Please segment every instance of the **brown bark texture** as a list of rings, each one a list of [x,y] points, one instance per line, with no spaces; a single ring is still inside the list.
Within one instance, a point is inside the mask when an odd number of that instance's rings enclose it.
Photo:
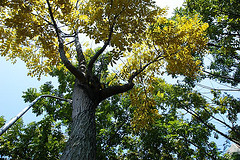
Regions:
[[[96,133],[95,116],[96,104],[90,99],[88,95],[81,86],[76,83],[74,87],[73,98],[73,103],[72,105],[73,109],[72,116],[71,133],[64,152],[61,158],[63,160],[95,160],[96,158]]]

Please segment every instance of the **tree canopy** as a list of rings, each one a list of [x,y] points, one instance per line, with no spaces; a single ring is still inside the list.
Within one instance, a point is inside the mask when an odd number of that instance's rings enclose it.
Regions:
[[[218,150],[216,144],[209,139],[214,134],[218,134],[238,144],[239,140],[239,126],[236,122],[239,111],[239,99],[227,93],[223,94],[218,90],[210,88],[213,96],[210,100],[194,89],[195,84],[205,78],[210,78],[236,87],[239,82],[239,32],[238,28],[239,22],[237,7],[237,2],[190,0],[186,1],[186,7],[176,11],[176,15],[170,19],[165,16],[167,10],[159,7],[151,0],[138,1],[134,0],[48,0],[44,1],[40,0],[3,0],[0,5],[0,28],[1,38],[0,54],[13,62],[19,59],[25,62],[31,76],[36,76],[40,79],[44,75],[57,76],[60,84],[56,89],[50,82],[41,86],[40,90],[30,89],[25,92],[23,97],[26,102],[30,102],[43,93],[73,99],[73,104],[52,99],[40,100],[32,110],[37,115],[45,114],[42,121],[24,126],[21,121],[0,139],[2,156],[10,156],[14,158],[32,158],[59,159],[68,139],[72,139],[73,130],[78,119],[78,98],[74,98],[74,93],[82,96],[78,91],[78,87],[84,91],[96,107],[93,118],[96,123],[96,137],[97,159],[159,159],[159,156],[163,159],[226,159]],[[186,79],[174,85],[166,83],[161,77],[165,75],[169,75],[176,78],[180,76]],[[221,131],[212,123],[211,118],[227,126],[230,135]],[[101,47],[96,49],[90,48],[84,40],[85,35]],[[204,57],[211,55],[213,60],[208,68],[204,63]],[[226,123],[218,118],[217,114],[226,115],[231,124]],[[64,134],[60,126],[68,127]],[[27,154],[21,156],[20,151]],[[83,105],[85,99],[81,96]],[[34,154],[34,149],[40,154]]]
[[[214,130],[220,135],[237,144],[239,144],[239,106],[238,108],[240,99],[238,95],[239,91],[239,80],[240,76],[239,71],[239,18],[239,5],[238,1],[227,1],[215,0],[211,1],[193,0],[187,0],[185,4],[186,7],[175,11],[179,14],[187,15],[191,17],[197,13],[201,16],[201,20],[209,24],[207,31],[207,35],[209,40],[208,45],[208,49],[209,55],[204,59],[207,59],[202,70],[204,74],[199,77],[198,81],[206,79],[218,84],[218,88],[204,84],[197,84],[195,81],[195,85],[203,88],[211,92],[210,96],[202,94],[209,101],[209,106],[205,108],[205,112],[211,116],[216,122],[224,126],[224,130],[220,131],[216,124]],[[223,133],[227,130],[227,133]]]
[[[191,14],[199,13],[202,17],[203,21],[209,24],[207,31],[209,39],[208,45],[212,56],[213,56],[213,60],[208,68],[205,69],[205,71],[211,78],[219,80],[220,82],[231,83],[234,87],[238,85],[240,80],[239,75],[239,59],[240,61],[239,54],[239,37],[240,33],[239,28],[240,24],[239,23],[239,14],[240,16],[239,9],[240,5],[237,0],[228,1],[220,0],[215,0],[211,1],[209,0],[205,1],[199,0],[187,0],[186,2],[187,6],[186,11]]]
[[[21,1],[6,1],[1,2],[1,55],[6,57],[14,62],[18,57],[25,62],[31,76],[39,76],[49,73],[55,67],[60,68],[64,66],[85,86],[92,88],[102,96],[96,99],[97,103],[112,95],[126,91],[132,88],[135,83],[140,89],[133,88],[132,93],[132,102],[140,106],[138,113],[148,110],[152,113],[157,113],[153,110],[149,110],[149,106],[153,106],[155,102],[150,94],[152,89],[151,85],[152,81],[161,74],[166,73],[174,75],[183,75],[192,77],[196,77],[201,65],[201,61],[193,56],[194,54],[203,55],[205,52],[207,40],[205,31],[209,25],[200,21],[197,16],[190,18],[177,16],[173,21],[164,17],[165,9],[158,8],[154,2],[150,0],[142,1],[113,1],[109,0],[95,1]],[[99,58],[104,55],[107,59],[107,63],[113,64],[114,68],[118,68],[118,70],[113,72],[106,77],[97,77],[93,71],[93,66],[102,65],[104,63],[96,63]],[[102,46],[95,54],[92,49],[84,51],[80,42],[79,35],[81,32],[92,39],[97,43],[102,42]],[[144,116],[139,119],[150,119],[143,114],[139,114],[137,117]],[[108,45],[110,48],[110,52],[103,54]],[[119,67],[114,65],[118,61]],[[78,67],[74,67],[77,63]]]
[[[143,67],[150,63],[154,63],[159,66],[163,65],[161,60],[166,58],[169,65],[168,70],[175,74],[183,74],[194,75],[199,62],[193,60],[191,56],[191,52],[204,52],[204,46],[207,40],[204,37],[207,24],[202,24],[197,18],[189,19],[185,17],[178,17],[175,21],[166,19],[164,16],[165,10],[157,7],[153,1],[143,1],[139,2],[131,1],[60,1],[50,1],[48,6],[45,1],[4,1],[1,4],[1,42],[1,55],[13,60],[17,57],[23,60],[26,64],[30,71],[29,74],[33,76],[35,75],[40,76],[49,72],[53,66],[60,66],[60,56],[57,48],[65,46],[63,51],[65,56],[61,58],[76,63],[76,59],[83,57],[86,64],[86,57],[85,53],[76,53],[75,49],[81,46],[77,37],[79,33],[83,33],[95,40],[96,43],[103,42],[104,44],[100,51],[92,59],[88,67],[92,67],[94,62],[108,45],[114,48],[111,50],[112,56],[107,57],[112,61],[118,59],[122,56],[127,57],[129,62],[123,66],[123,76],[127,69],[132,71],[140,70],[139,63]],[[191,72],[187,69],[186,64],[193,68]],[[172,63],[173,59],[177,59],[176,64]],[[70,42],[73,38],[76,44]],[[142,59],[141,63],[135,58]],[[57,28],[57,33],[53,30]],[[125,75],[127,79],[130,75]],[[138,52],[141,48],[141,54]],[[130,68],[129,64],[133,65]]]

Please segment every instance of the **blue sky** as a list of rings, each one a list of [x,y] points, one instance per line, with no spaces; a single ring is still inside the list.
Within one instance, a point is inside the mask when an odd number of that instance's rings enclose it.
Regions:
[[[29,105],[28,103],[24,103],[22,96],[23,95],[23,91],[25,91],[29,88],[38,88],[43,84],[48,81],[53,81],[57,84],[57,80],[51,77],[43,77],[39,82],[36,77],[32,78],[28,76],[27,75],[28,71],[25,66],[23,62],[19,60],[16,64],[12,64],[10,61],[6,61],[4,57],[0,57],[0,76],[1,74],[0,83],[0,116],[4,115],[4,118],[8,121],[15,116],[22,110]],[[35,115],[29,111],[23,116],[24,122],[28,123],[37,120],[40,120],[35,117]]]

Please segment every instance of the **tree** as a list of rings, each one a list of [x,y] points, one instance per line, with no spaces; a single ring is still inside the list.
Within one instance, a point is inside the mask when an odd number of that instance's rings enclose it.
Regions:
[[[207,29],[209,40],[208,45],[210,50],[213,57],[213,60],[210,65],[205,71],[211,78],[219,80],[220,82],[229,83],[234,86],[238,85],[240,81],[239,71],[239,62],[240,58],[239,53],[240,48],[239,47],[239,37],[240,33],[239,28],[240,24],[239,19],[240,15],[239,10],[240,5],[237,0],[228,1],[220,0],[216,0],[212,1],[208,0],[207,1],[199,0],[187,0],[186,3],[186,9],[188,13],[192,14],[199,13],[202,17],[203,21],[209,24],[209,28]]]
[[[239,141],[240,135],[238,122],[239,118],[238,116],[240,112],[239,107],[240,101],[239,97],[233,92],[239,92],[239,82],[240,78],[239,71],[239,34],[239,5],[238,1],[232,0],[234,1],[212,0],[214,1],[191,0],[187,0],[185,4],[185,8],[180,8],[182,9],[176,11],[177,13],[182,15],[186,15],[190,17],[197,13],[202,20],[210,25],[207,30],[207,35],[209,40],[208,44],[209,54],[207,57],[210,62],[205,64],[203,69],[203,73],[201,77],[199,77],[199,82],[203,79],[209,79],[213,80],[223,86],[222,88],[216,88],[204,85],[190,82],[195,85],[197,85],[206,89],[210,90],[212,96],[207,98],[209,103],[208,107],[205,107],[203,113],[207,114],[215,121],[225,127],[228,133],[221,132],[215,125],[214,128],[216,135],[214,136],[218,137],[217,134],[218,134],[239,145],[240,143]],[[226,117],[223,119],[218,116],[219,114],[223,117]],[[201,118],[198,119],[201,121]]]
[[[205,37],[205,31],[208,25],[199,21],[197,16],[190,19],[186,17],[176,17],[175,20],[169,20],[163,16],[166,10],[158,8],[152,0],[136,1],[125,1],[121,0],[117,1],[107,0],[73,1],[63,1],[59,0],[49,1],[38,1],[34,0],[26,1],[21,0],[13,1],[4,0],[1,4],[1,24],[0,28],[2,44],[0,48],[1,54],[14,62],[18,58],[24,61],[29,69],[29,75],[40,77],[49,73],[53,67],[59,68],[64,67],[72,73],[75,79],[72,96],[72,112],[71,133],[67,144],[61,159],[96,159],[96,136],[95,113],[97,108],[102,101],[114,95],[131,90],[130,97],[133,106],[138,106],[134,115],[133,127],[137,130],[147,127],[158,115],[153,96],[151,83],[156,77],[165,72],[174,76],[179,74],[194,78],[198,74],[201,64],[200,60],[193,57],[192,54],[197,54],[201,57],[205,52],[207,40]],[[96,42],[102,44],[99,50],[95,52],[92,49],[84,51],[80,42],[79,37],[80,33],[85,34]],[[105,62],[98,60],[102,57],[107,58],[109,63],[116,68],[116,63],[122,63],[119,68],[118,72],[112,72],[108,66],[110,74],[104,78],[101,73],[93,69],[97,66],[103,66]],[[107,46],[111,51],[106,53]]]

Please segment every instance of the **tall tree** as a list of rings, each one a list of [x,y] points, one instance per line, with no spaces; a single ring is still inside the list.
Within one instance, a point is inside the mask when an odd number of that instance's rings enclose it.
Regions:
[[[111,96],[131,90],[130,96],[132,105],[137,106],[133,123],[136,130],[146,127],[151,123],[158,114],[157,110],[152,106],[156,105],[152,93],[152,81],[161,74],[165,72],[172,75],[183,75],[195,78],[198,72],[201,64],[199,59],[193,58],[192,55],[197,54],[200,56],[205,53],[205,48],[207,41],[205,37],[205,31],[209,25],[200,22],[197,16],[192,18],[180,17],[176,17],[175,20],[169,20],[164,17],[165,10],[160,8],[151,0],[136,1],[132,0],[127,1],[123,0],[91,0],[87,1],[83,0],[48,0],[44,1],[34,0],[18,0],[14,1],[8,0],[1,1],[1,24],[0,28],[1,36],[1,55],[6,57],[14,62],[18,58],[24,61],[29,69],[29,75],[40,77],[49,73],[52,67],[60,68],[64,66],[74,75],[75,81],[72,97],[72,114],[71,133],[67,144],[61,159],[96,159],[96,132],[95,115],[96,109],[102,101]],[[107,46],[111,52],[105,55],[112,66],[117,69],[116,62],[121,63],[118,71],[112,72],[108,77],[101,76],[101,72],[97,72],[94,68],[104,66],[104,61],[98,61],[106,52]],[[81,32],[102,45],[98,51],[89,50],[83,51],[79,36]]]

